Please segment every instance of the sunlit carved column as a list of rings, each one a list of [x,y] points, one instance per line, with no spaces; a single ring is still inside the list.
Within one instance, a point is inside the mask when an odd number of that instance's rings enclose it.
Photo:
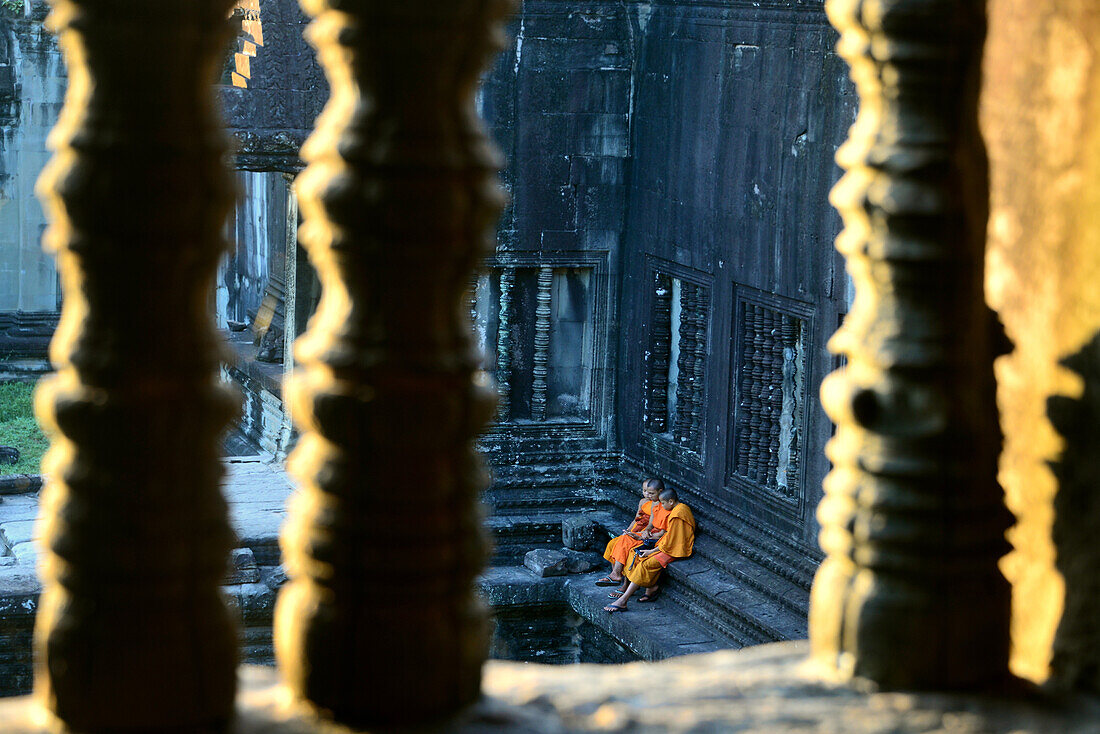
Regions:
[[[212,97],[212,84],[227,38],[228,0],[115,1],[55,0],[51,21],[70,69],[66,104],[50,142],[56,153],[39,181],[50,222],[43,244],[57,255],[66,300],[50,354],[59,371],[37,393],[37,412],[52,438],[39,527],[43,548],[43,592],[35,629],[37,693],[68,726],[77,731],[152,731],[213,726],[230,716],[235,690],[236,634],[218,590],[232,536],[220,491],[219,439],[236,402],[217,380],[220,350],[208,309],[208,295],[224,245],[222,226],[232,201],[231,180],[221,165],[227,147]],[[137,79],[134,65],[155,58],[155,72]]]
[[[1000,332],[983,299],[983,263],[987,200],[986,163],[975,120],[985,4],[961,0],[829,0],[826,11],[841,35],[839,52],[851,65],[860,96],[860,114],[837,158],[847,172],[831,195],[846,224],[837,242],[857,288],[853,310],[829,346],[847,357],[847,368],[828,377],[822,389],[824,406],[839,428],[827,451],[834,466],[825,483],[826,499],[820,504],[821,544],[828,555],[816,578],[811,601],[810,630],[815,657],[846,676],[862,676],[892,687],[955,688],[996,684],[1007,676],[1009,592],[996,564],[1007,549],[1003,534],[1010,522],[995,475],[1001,440],[995,407],[992,362],[1001,349]]]
[[[484,134],[473,105],[473,90],[489,53],[502,44],[498,21],[509,7],[503,0],[303,0],[303,7],[316,18],[308,31],[330,81],[332,96],[302,154],[309,165],[297,183],[304,223],[299,234],[323,282],[322,296],[309,330],[295,345],[299,371],[287,388],[293,414],[304,432],[289,465],[300,486],[282,540],[289,581],[279,597],[275,620],[276,654],[284,677],[294,693],[341,720],[359,724],[428,719],[446,714],[477,698],[485,649],[485,620],[471,583],[483,563],[484,545],[475,500],[485,480],[472,440],[492,416],[494,399],[485,379],[474,373],[478,362],[464,297],[469,272],[492,245],[492,231],[503,201],[494,176],[500,162]]]

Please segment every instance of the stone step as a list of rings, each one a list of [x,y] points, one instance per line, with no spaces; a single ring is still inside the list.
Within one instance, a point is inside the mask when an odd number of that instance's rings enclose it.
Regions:
[[[806,637],[809,590],[736,553],[702,533],[696,540],[692,558],[670,564],[662,584],[670,599],[697,623],[720,634],[730,646],[737,647]],[[621,522],[603,525],[607,529],[621,529]]]
[[[512,514],[500,516],[494,516],[486,519],[485,525],[493,546],[491,565],[522,565],[524,555],[529,551],[535,549],[556,549],[562,546],[561,515],[539,515]]]
[[[670,565],[666,578],[670,600],[696,623],[719,634],[725,647],[737,647],[806,637],[809,589],[742,555],[734,552],[718,540],[707,536],[705,532],[697,538],[693,558]],[[522,565],[524,553],[535,548],[556,549],[562,546],[561,525],[563,518],[576,517],[575,513],[556,510],[552,513],[514,513],[495,516],[486,521],[496,544],[493,563],[499,565]],[[609,537],[621,531],[630,519],[615,511],[602,510],[583,514],[603,527],[603,536]],[[594,550],[602,551],[602,537]]]
[[[626,612],[609,613],[603,609],[614,600],[608,596],[612,588],[595,586],[595,580],[603,576],[605,571],[591,574],[569,577],[565,584],[566,597],[571,607],[589,622],[617,639],[642,659],[650,661],[688,654],[703,653],[731,647],[728,641],[714,629],[704,625],[668,599],[660,597],[653,603],[638,603],[638,594],[628,603]]]
[[[693,557],[689,560],[674,562],[666,571],[666,579],[663,585],[671,600],[684,609],[685,613],[700,623],[719,632],[735,646],[739,647],[807,637],[806,617],[778,604],[775,598],[722,571],[704,558]]]
[[[679,655],[712,651],[729,647],[728,641],[688,616],[680,607],[665,599],[660,599],[651,604],[630,603],[626,612],[610,613],[602,609],[613,601],[608,595],[610,588],[596,586],[595,582],[605,572],[553,577],[539,577],[523,566],[508,566],[488,568],[477,581],[483,597],[495,609],[514,607],[532,607],[565,604],[590,623],[616,639],[641,659],[658,660]]]

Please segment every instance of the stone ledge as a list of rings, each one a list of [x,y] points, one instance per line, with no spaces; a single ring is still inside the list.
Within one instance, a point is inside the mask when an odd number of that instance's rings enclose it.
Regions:
[[[43,484],[43,480],[42,475],[34,474],[13,474],[9,475],[0,476],[0,495],[25,494],[39,492]]]
[[[501,733],[545,734],[567,732],[740,732],[744,734],[780,734],[798,732],[843,732],[847,734],[870,734],[874,732],[976,734],[1077,733],[1096,732],[1100,726],[1100,699],[1080,697],[1059,700],[1039,696],[1002,697],[938,693],[864,692],[850,686],[822,680],[805,662],[806,642],[790,642],[677,658],[669,661],[608,666],[592,665],[557,666],[491,661],[484,666],[483,699],[455,719],[419,730],[448,734]],[[358,730],[322,720],[292,703],[273,669],[244,665],[240,670],[237,715],[229,730],[233,734],[350,734]],[[0,730],[12,734],[42,734],[55,731],[31,697],[0,701]]]

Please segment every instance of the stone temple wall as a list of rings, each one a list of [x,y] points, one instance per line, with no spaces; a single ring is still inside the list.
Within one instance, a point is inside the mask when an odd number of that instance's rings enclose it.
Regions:
[[[35,181],[48,158],[46,138],[62,106],[66,85],[66,72],[54,38],[42,25],[47,6],[39,0],[0,4],[0,312],[57,312],[60,301],[59,284],[52,256],[43,252],[39,243],[45,224],[45,218],[34,192]]]
[[[327,97],[327,84],[303,33],[307,21],[295,0],[240,0],[231,18],[238,32],[226,50],[226,65],[218,87],[226,123],[235,144],[240,200],[226,232],[234,250],[223,266],[215,300],[215,311],[222,326],[227,318],[245,320],[249,309],[255,310],[266,286],[270,259],[278,260],[285,248],[287,183],[282,173],[294,174],[300,167],[297,152]],[[52,256],[42,251],[41,236],[46,224],[42,208],[34,194],[35,182],[50,156],[45,141],[60,112],[66,88],[66,73],[56,42],[44,23],[49,8],[45,0],[15,0],[0,4],[0,359],[42,358],[60,305],[60,288]],[[157,84],[156,61],[150,61],[134,79],[135,84]]]
[[[850,289],[841,259],[832,246],[841,222],[828,203],[828,192],[841,173],[832,159],[855,116],[856,98],[820,2],[627,2],[528,0],[510,26],[514,42],[487,74],[478,101],[509,166],[503,178],[513,200],[501,221],[496,252],[476,286],[471,306],[490,372],[501,387],[503,405],[482,443],[493,469],[491,528],[501,563],[535,543],[556,544],[554,516],[585,510],[632,512],[640,478],[661,475],[695,508],[702,536],[691,571],[672,575],[684,603],[739,644],[805,633],[805,596],[818,555],[814,511],[827,465],[823,448],[833,429],[816,400],[821,378],[839,365],[825,344],[849,307]]]
[[[848,306],[848,288],[841,261],[831,245],[841,223],[827,203],[828,190],[840,174],[832,159],[854,116],[855,98],[820,3],[582,2],[526,1],[511,28],[515,41],[488,74],[480,97],[482,111],[510,163],[504,177],[513,201],[502,220],[496,254],[478,288],[476,311],[489,368],[506,393],[506,405],[483,443],[494,458],[497,486],[618,486],[622,480],[600,457],[625,456],[629,470],[662,475],[722,516],[737,515],[812,548],[816,529],[813,513],[826,467],[822,447],[832,428],[817,406],[817,384],[836,365],[824,345]],[[569,269],[586,282],[580,324],[558,323]],[[581,389],[556,392],[553,370],[586,369]],[[574,353],[596,346],[593,358],[562,363],[553,350],[559,340],[576,345]]]

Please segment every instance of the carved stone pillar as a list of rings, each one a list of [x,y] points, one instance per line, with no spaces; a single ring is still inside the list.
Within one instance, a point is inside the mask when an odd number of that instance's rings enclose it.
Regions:
[[[551,332],[551,295],[553,280],[553,269],[544,265],[538,269],[537,284],[532,381],[531,416],[534,421],[545,421],[547,416],[548,386],[548,373]]]
[[[498,395],[497,418],[498,422],[508,422],[511,417],[511,376],[512,364],[511,343],[512,297],[515,280],[515,267],[503,267],[500,272],[500,288],[497,345],[497,358],[496,381]]]
[[[227,41],[229,0],[119,1],[55,0],[51,21],[70,69],[66,104],[50,142],[56,153],[38,182],[51,223],[43,244],[57,255],[65,296],[61,321],[50,350],[59,373],[42,384],[36,399],[39,418],[51,436],[39,529],[43,547],[43,590],[35,633],[37,694],[70,729],[89,732],[212,729],[231,715],[235,688],[236,633],[218,590],[233,538],[220,490],[219,438],[237,403],[218,380],[219,344],[208,310],[208,295],[224,245],[223,223],[232,203],[231,180],[221,163],[227,149],[210,88]],[[136,82],[135,62],[156,58],[156,74]]]
[[[651,432],[661,434],[669,430],[668,401],[668,379],[671,360],[671,309],[672,287],[671,278],[661,273],[654,273],[654,285],[647,393],[648,403],[646,407],[648,428]]]
[[[860,113],[837,159],[847,171],[831,195],[846,224],[837,242],[856,285],[855,306],[829,346],[849,360],[846,369],[828,377],[822,389],[824,406],[839,428],[827,451],[835,467],[825,481],[826,496],[818,510],[825,560],[817,575],[811,598],[810,630],[815,658],[847,676],[863,676],[888,687],[959,688],[997,684],[1007,677],[1009,589],[996,564],[1007,549],[1004,533],[1010,522],[995,475],[1001,440],[994,400],[993,360],[1000,350],[999,329],[983,299],[984,236],[987,213],[986,161],[977,129],[977,97],[984,26],[984,3],[949,0],[829,0],[825,6],[841,37],[838,50],[851,65],[860,96]]]
[[[276,655],[285,680],[295,694],[338,719],[359,725],[424,720],[444,715],[477,698],[486,643],[484,616],[471,584],[486,554],[475,501],[485,477],[472,442],[493,413],[494,399],[487,380],[476,377],[477,354],[463,298],[470,271],[492,245],[492,230],[503,202],[494,174],[500,164],[476,117],[472,94],[487,55],[501,43],[497,22],[509,6],[501,0],[303,0],[303,7],[316,18],[308,31],[331,83],[331,98],[302,154],[308,164],[297,185],[304,220],[300,236],[318,270],[324,291],[309,330],[296,344],[297,373],[286,390],[303,435],[288,464],[300,487],[281,541],[289,580],[278,600],[275,622]]]

